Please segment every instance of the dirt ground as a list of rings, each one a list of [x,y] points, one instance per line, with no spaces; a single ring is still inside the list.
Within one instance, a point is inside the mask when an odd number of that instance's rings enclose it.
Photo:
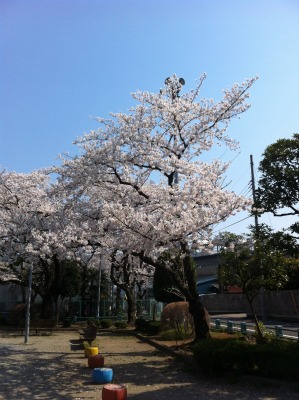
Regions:
[[[105,358],[105,366],[113,369],[113,382],[126,385],[128,399],[137,400],[171,399],[188,400],[197,399],[214,400],[292,400],[299,399],[298,385],[291,386],[285,383],[271,382],[263,380],[253,380],[245,377],[239,380],[226,378],[221,380],[209,379],[192,371],[192,365],[187,362],[180,361],[169,353],[156,348],[139,337],[115,332],[103,332],[99,335],[98,342],[99,351]],[[14,334],[1,332],[0,337],[0,399],[8,400],[57,399],[102,399],[102,385],[92,383],[92,369],[88,368],[87,361],[82,350],[70,351],[69,340],[78,338],[77,332],[56,332],[49,336],[30,336],[28,344],[24,344],[24,337]],[[167,343],[169,347],[175,343]]]

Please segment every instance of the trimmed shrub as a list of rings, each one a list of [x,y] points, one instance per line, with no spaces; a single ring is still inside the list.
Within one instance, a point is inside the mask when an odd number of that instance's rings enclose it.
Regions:
[[[2,326],[7,324],[7,322],[4,316],[2,315],[0,315],[0,325]]]
[[[181,301],[179,302],[174,302],[166,305],[163,310],[161,316],[161,327],[162,331],[166,331],[170,329],[177,329],[177,327],[181,327],[187,335],[187,333],[193,334],[194,327],[192,314],[189,313],[189,306],[188,302]]]
[[[257,373],[265,377],[278,379],[295,380],[299,381],[299,344],[293,341],[279,340],[274,340],[263,345],[255,345],[251,354],[252,360],[255,364],[257,368]]]
[[[126,329],[127,327],[127,322],[123,321],[116,321],[114,324],[117,329]]]
[[[68,317],[67,317],[63,319],[62,323],[62,327],[66,328],[71,326],[72,324],[72,318]]]
[[[98,328],[100,328],[100,321],[96,318],[92,317],[88,319]]]
[[[25,325],[26,311],[26,304],[18,304],[11,310],[10,311],[8,316],[7,321],[9,325],[21,326],[21,327]],[[35,319],[39,318],[40,312],[41,304],[33,304],[35,303],[31,304],[30,313],[30,320],[32,321]]]
[[[193,348],[194,357],[203,372],[212,375],[219,375],[230,372],[245,374],[252,374],[269,378],[293,380],[299,380],[299,366],[298,362],[299,356],[299,348],[298,343],[288,341],[274,340],[265,344],[254,344],[238,339],[207,339],[197,343]]]
[[[142,331],[145,327],[148,321],[147,321],[143,318],[137,318],[135,321],[135,326],[137,331]]]
[[[136,330],[142,333],[152,336],[157,335],[159,334],[161,325],[160,321],[151,321],[139,319],[135,321]]]
[[[100,328],[105,329],[107,329],[111,327],[112,325],[112,321],[108,319],[105,320],[104,318],[103,320],[98,321],[100,322]]]

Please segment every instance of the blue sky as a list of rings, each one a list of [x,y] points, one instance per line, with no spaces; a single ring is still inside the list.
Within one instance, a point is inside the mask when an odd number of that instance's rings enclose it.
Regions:
[[[92,116],[108,117],[109,112],[126,111],[134,104],[129,94],[137,90],[159,91],[166,77],[175,73],[186,80],[186,89],[193,87],[196,79],[205,71],[207,76],[202,92],[203,97],[219,99],[223,89],[252,76],[259,75],[259,79],[251,89],[250,110],[232,124],[230,132],[240,143],[241,152],[235,160],[228,175],[228,181],[232,180],[231,189],[240,193],[250,181],[250,155],[252,153],[256,171],[265,147],[280,138],[289,137],[299,130],[298,100],[299,96],[299,0],[79,0],[0,0],[0,165],[6,169],[25,173],[54,164],[58,154],[68,151],[72,154],[77,149],[72,145],[73,139],[98,126]],[[245,220],[226,229],[238,233],[244,232],[251,220]],[[287,220],[280,220],[267,216],[265,221],[276,229],[288,224]],[[236,217],[215,229],[216,231],[247,216],[239,213]]]

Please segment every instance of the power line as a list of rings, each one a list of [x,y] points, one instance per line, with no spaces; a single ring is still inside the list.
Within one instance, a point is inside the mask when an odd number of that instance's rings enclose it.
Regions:
[[[214,231],[214,233],[216,233],[225,229],[232,226],[237,224],[249,218],[251,218],[251,215],[248,216],[238,221],[227,226],[217,230],[218,231]]]

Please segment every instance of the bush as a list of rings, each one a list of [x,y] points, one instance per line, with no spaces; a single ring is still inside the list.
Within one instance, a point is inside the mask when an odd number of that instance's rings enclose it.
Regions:
[[[144,329],[148,321],[147,321],[143,318],[137,318],[135,321],[135,326],[137,331],[142,331],[142,329]]]
[[[284,340],[274,340],[263,345],[258,345],[254,346],[254,350],[252,353],[252,358],[262,376],[278,379],[295,380],[299,381],[299,366],[298,362],[299,358],[299,347],[298,343]]]
[[[63,319],[62,323],[62,327],[66,328],[71,326],[72,324],[72,318],[68,317],[67,317]]]
[[[117,329],[126,329],[127,327],[127,322],[123,321],[116,321],[114,324]]]
[[[193,346],[193,351],[194,357],[203,372],[214,375],[220,375],[229,372],[252,374],[264,377],[293,380],[299,380],[299,366],[298,362],[299,356],[299,348],[298,343],[280,340],[274,340],[265,344],[254,344],[238,339],[206,339]]]
[[[100,328],[100,321],[96,318],[92,317],[88,319],[98,328]]]
[[[161,325],[160,321],[150,321],[139,318],[140,319],[136,319],[135,324],[136,330],[142,333],[153,336],[159,334]]]
[[[165,306],[162,312],[161,317],[161,330],[166,331],[172,329],[179,331],[179,336],[183,331],[185,335],[193,335],[194,331],[194,325],[193,318],[189,311],[189,306],[188,302],[184,301],[180,301],[178,302],[170,303]]]
[[[275,339],[275,333],[272,331],[266,328],[264,324],[260,321],[258,323],[260,331],[261,331],[263,338],[264,341],[269,342],[274,339]],[[256,338],[258,335],[257,328],[255,326],[255,332]]]
[[[111,327],[112,325],[112,321],[108,319],[104,320],[106,319],[101,320],[99,321],[100,325],[100,328],[105,329],[107,329]]]
[[[7,321],[9,325],[22,326],[24,326],[25,322],[24,323],[26,316],[26,304],[18,304],[11,310],[10,311],[8,316]],[[41,304],[33,304],[35,303],[31,304],[30,313],[30,319],[31,321],[35,319],[39,318],[40,312]]]
[[[2,326],[7,324],[7,322],[4,315],[0,315],[0,325]]]

